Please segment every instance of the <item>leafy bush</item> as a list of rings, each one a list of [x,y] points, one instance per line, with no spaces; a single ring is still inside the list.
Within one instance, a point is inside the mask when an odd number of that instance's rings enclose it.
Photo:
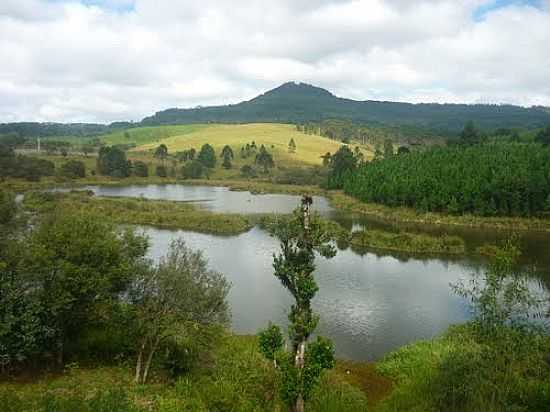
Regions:
[[[73,160],[69,160],[60,167],[60,174],[65,177],[72,178],[84,178],[86,174],[84,162]]]
[[[156,176],[164,178],[168,176],[167,170],[165,166],[161,165],[157,165],[156,167],[156,171],[155,172]]]
[[[194,160],[187,163],[182,167],[182,177],[190,179],[196,179],[201,178],[205,174],[206,170],[205,166],[198,160]]]
[[[141,177],[148,177],[149,171],[148,172],[148,167],[146,163],[141,161],[134,161],[132,165],[133,174],[136,176]]]

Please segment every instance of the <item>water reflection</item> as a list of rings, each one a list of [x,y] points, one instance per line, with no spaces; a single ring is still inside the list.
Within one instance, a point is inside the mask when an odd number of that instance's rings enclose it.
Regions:
[[[336,345],[338,356],[359,360],[376,359],[389,351],[402,345],[423,338],[429,338],[445,330],[450,324],[465,321],[469,316],[464,301],[451,293],[449,284],[470,273],[472,268],[463,262],[446,262],[435,259],[419,260],[410,258],[406,263],[390,256],[377,256],[371,253],[359,255],[350,250],[338,252],[336,257],[330,260],[318,257],[316,276],[321,290],[314,301],[314,308],[321,316],[319,332],[332,338]],[[179,236],[183,237],[190,247],[203,250],[212,268],[224,273],[233,285],[229,298],[233,316],[232,329],[238,333],[255,333],[270,321],[286,325],[286,318],[292,299],[273,275],[272,265],[272,255],[278,248],[277,241],[258,228],[238,236],[227,238],[181,231],[173,231],[145,228],[152,241],[151,256],[157,258],[166,252],[170,241]]]

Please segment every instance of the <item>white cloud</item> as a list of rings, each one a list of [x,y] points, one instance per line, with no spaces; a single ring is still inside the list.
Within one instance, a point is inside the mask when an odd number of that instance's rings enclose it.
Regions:
[[[471,17],[484,0],[426,0],[414,3],[403,0],[293,0],[266,1],[186,0],[87,0],[87,5],[71,0],[1,0],[0,12],[0,120],[90,121],[137,120],[163,108],[230,103],[249,98],[288,80],[306,81],[329,89],[338,95],[355,98],[412,101],[485,102],[550,105],[550,47],[550,3],[546,0],[541,8],[514,5],[493,10],[477,22]]]

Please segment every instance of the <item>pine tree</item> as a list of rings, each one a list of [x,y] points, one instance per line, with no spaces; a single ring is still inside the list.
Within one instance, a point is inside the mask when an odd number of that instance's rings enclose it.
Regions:
[[[296,151],[296,145],[293,138],[291,138],[288,145],[288,152],[291,153],[295,153]]]

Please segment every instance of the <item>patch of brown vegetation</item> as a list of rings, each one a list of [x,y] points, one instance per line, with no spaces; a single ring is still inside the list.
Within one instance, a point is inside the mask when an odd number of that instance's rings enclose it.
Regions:
[[[369,406],[373,408],[382,400],[391,393],[393,386],[393,382],[389,379],[379,374],[376,370],[375,364],[371,362],[356,362],[345,360],[338,360],[336,364],[335,370],[346,382],[359,388],[367,395]]]

